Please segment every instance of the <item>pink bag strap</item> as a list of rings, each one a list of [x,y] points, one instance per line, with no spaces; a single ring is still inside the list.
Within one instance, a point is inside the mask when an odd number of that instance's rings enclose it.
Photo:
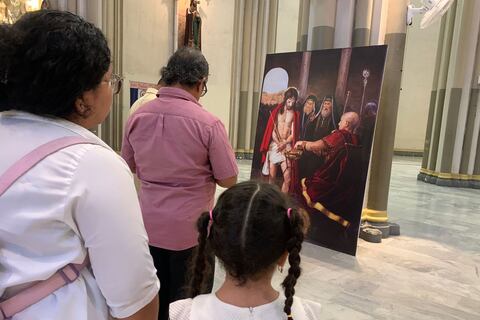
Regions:
[[[69,264],[58,271],[48,279],[39,282],[18,293],[12,297],[0,303],[0,320],[9,319],[9,318],[41,300],[65,285],[74,281],[78,278],[80,271],[89,264],[88,254],[82,264]],[[73,145],[80,144],[94,144],[101,145],[100,143],[78,136],[73,136],[69,137],[65,137],[53,140],[38,147],[24,156],[5,171],[0,177],[0,196],[17,180],[42,160],[48,156],[60,150]]]
[[[58,271],[48,279],[38,282],[32,286],[27,288],[8,299],[0,303],[0,320],[10,319],[12,317],[16,314],[31,306],[67,284],[74,282],[79,276],[81,270],[89,264],[88,254],[82,264],[69,264]]]
[[[16,181],[39,162],[48,156],[64,148],[78,144],[95,144],[100,145],[100,143],[78,136],[73,136],[69,137],[65,137],[53,140],[38,147],[24,156],[10,167],[4,174],[0,176],[0,196]]]

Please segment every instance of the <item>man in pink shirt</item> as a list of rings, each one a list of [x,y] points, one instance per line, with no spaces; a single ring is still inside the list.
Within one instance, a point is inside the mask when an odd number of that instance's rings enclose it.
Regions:
[[[210,210],[213,206],[216,184],[228,188],[237,182],[238,169],[234,154],[222,122],[203,108],[198,101],[207,91],[208,63],[200,51],[190,48],[181,48],[171,56],[166,67],[162,68],[161,75],[166,85],[158,91],[158,98],[147,103],[128,119],[123,140],[122,155],[132,171],[136,173],[141,183],[141,189],[139,195],[143,216],[150,243],[150,249],[161,284],[160,295],[160,310],[159,319],[168,319],[168,304],[184,297],[185,276],[191,254],[197,243],[196,220],[202,212]]]

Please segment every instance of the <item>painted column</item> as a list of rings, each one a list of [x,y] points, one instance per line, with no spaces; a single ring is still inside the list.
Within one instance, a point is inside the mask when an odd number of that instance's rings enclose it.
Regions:
[[[298,29],[297,36],[297,51],[306,51],[307,49],[308,36],[309,26],[310,4],[310,0],[300,0],[299,13]]]
[[[436,166],[436,170],[438,173],[437,185],[441,185],[454,186],[451,173],[458,174],[459,165],[459,161],[455,154],[455,151],[460,157],[463,144],[464,127],[468,105],[469,92],[465,93],[464,87],[466,78],[468,78],[468,88],[470,84],[473,66],[473,62],[470,56],[475,51],[477,36],[472,44],[471,37],[472,32],[478,36],[478,23],[474,23],[473,19],[475,2],[469,1],[458,1],[455,19],[455,23],[447,82],[447,87],[443,111],[442,124],[440,132],[439,149]],[[473,27],[474,31],[469,29]]]
[[[308,46],[309,50],[317,50],[333,48],[334,42],[336,7],[336,0],[312,0],[310,4],[310,16]]]
[[[386,19],[388,12],[388,6],[389,0],[374,0],[372,12],[372,16],[370,36],[370,45],[379,45],[384,44],[385,35],[386,29],[386,23],[387,19]]]
[[[337,82],[335,94],[335,100],[338,105],[343,105],[345,111],[345,105],[346,93],[348,78],[349,69],[352,51],[352,48],[344,48],[342,50],[340,62],[338,72]]]
[[[367,204],[362,213],[362,218],[367,221],[384,223],[388,221],[387,207],[394,143],[401,79],[406,37],[406,24],[405,20],[407,9],[408,0],[400,0],[396,1],[389,1],[388,6],[387,26],[385,38],[385,42],[388,46],[388,51],[387,56],[382,90],[380,98],[380,105],[375,132],[371,159],[370,174],[368,189]]]
[[[235,152],[244,153],[249,151],[250,137],[249,133],[251,129],[251,124],[250,120],[252,112],[254,72],[255,63],[256,37],[258,36],[257,31],[257,26],[259,11],[259,6],[252,1],[245,1],[245,8],[243,26],[244,30],[243,35],[243,45],[240,87],[238,122],[238,135],[236,148]]]
[[[439,68],[440,80],[445,82],[445,90],[443,94],[438,92],[433,117],[430,110],[429,118],[433,118],[430,132],[427,132],[425,153],[428,159],[423,161],[418,179],[424,181],[442,186],[463,187],[478,187],[480,179],[474,173],[475,164],[477,153],[479,125],[478,112],[478,61],[480,21],[480,2],[459,0],[449,13],[446,20],[444,43],[442,47],[442,61]]]
[[[352,43],[352,32],[354,24],[355,12],[355,1],[349,0],[337,0],[335,23],[334,44],[334,48],[342,48],[351,47]]]
[[[244,0],[240,0],[235,2],[234,29],[233,40],[232,75],[232,81],[230,105],[229,134],[231,143],[235,151],[238,149],[239,130],[240,122],[239,123],[241,82],[243,55],[244,29],[245,1]]]
[[[449,55],[451,48],[456,8],[452,6],[448,13],[442,19],[441,29],[439,35],[438,49],[437,50],[435,71],[432,89],[426,135],[421,169],[417,180],[429,181],[437,178],[429,174],[435,170],[438,148],[438,143],[445,96],[449,62]]]
[[[258,117],[260,94],[264,74],[266,53],[275,53],[278,10],[278,0],[266,0],[259,3],[259,19],[257,27],[259,36],[257,38],[253,84],[252,109],[249,123],[251,124],[249,133],[250,133],[246,150],[247,153],[253,153]]]
[[[477,47],[476,54],[475,69],[472,81],[470,109],[475,110],[470,113],[474,115],[473,127],[471,136],[472,138],[468,155],[468,162],[467,173],[471,176],[470,183],[470,187],[480,189],[480,32],[477,41]]]
[[[353,37],[352,46],[365,46],[369,45],[372,19],[373,5],[373,0],[357,0],[355,10],[355,24],[353,32]]]
[[[276,31],[278,11],[278,0],[266,0],[261,2],[255,1],[236,1],[236,9],[239,13],[235,21],[235,38],[233,68],[232,96],[231,101],[233,114],[230,118],[233,129],[232,141],[234,149],[238,156],[250,157],[253,152],[261,86],[263,77],[265,58],[266,54],[275,52]]]
[[[300,72],[300,83],[298,88],[300,101],[301,101],[307,97],[307,91],[309,74],[311,61],[311,52],[303,52],[302,56],[302,60]]]
[[[112,64],[113,66],[113,72],[123,76],[123,2],[104,2],[102,4],[102,30],[106,36],[107,40],[110,45],[112,56],[115,58]],[[122,141],[123,116],[121,112],[124,98],[123,93],[126,89],[122,89],[121,93],[113,97],[112,111],[101,125],[100,130],[100,137],[110,146],[115,150],[120,150]]]

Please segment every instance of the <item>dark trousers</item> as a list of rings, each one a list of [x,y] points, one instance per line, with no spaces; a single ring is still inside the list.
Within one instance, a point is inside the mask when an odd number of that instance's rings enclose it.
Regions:
[[[187,298],[186,296],[187,282],[187,275],[192,254],[195,247],[180,251],[174,251],[150,246],[150,253],[151,253],[160,283],[159,300],[160,299],[158,320],[169,320],[169,304],[174,301]],[[213,287],[213,272],[209,275],[207,275],[207,293],[210,293]],[[214,256],[208,257],[212,263],[214,267]]]

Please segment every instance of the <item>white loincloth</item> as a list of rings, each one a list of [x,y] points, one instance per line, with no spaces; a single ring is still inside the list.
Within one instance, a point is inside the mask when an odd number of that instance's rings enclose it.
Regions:
[[[281,152],[278,151],[278,146],[276,143],[272,141],[269,146],[269,150],[266,155],[266,159],[263,166],[262,170],[262,174],[265,175],[269,175],[269,171],[270,163],[277,164],[279,164],[287,160],[283,151]],[[288,144],[287,144],[285,149],[283,150],[290,150],[292,145]]]

